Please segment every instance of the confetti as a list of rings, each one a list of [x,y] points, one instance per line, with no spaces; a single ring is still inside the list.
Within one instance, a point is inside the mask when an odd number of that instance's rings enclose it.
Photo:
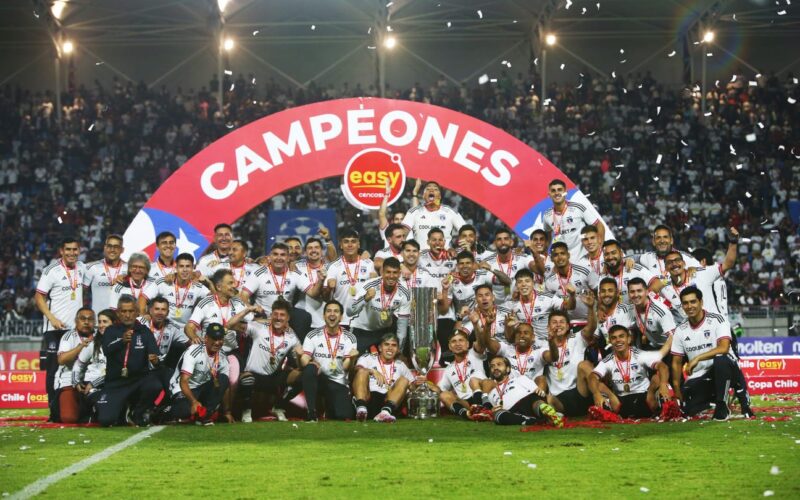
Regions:
[[[657,106],[657,116],[660,115],[661,107],[662,106]]]
[[[737,164],[736,166],[736,170],[741,170],[743,168],[743,164]]]
[[[504,454],[504,456],[508,456],[512,455],[512,452],[510,451],[505,451]]]
[[[786,10],[782,10],[777,12],[777,15],[781,16],[786,15],[787,11]]]
[[[669,56],[670,58],[675,56],[676,55],[676,51],[674,50],[668,54],[668,58]]]
[[[563,63],[560,65],[560,69],[563,70],[564,70],[565,66],[566,66],[565,63]]]
[[[751,133],[746,135],[746,141],[749,142],[755,142],[756,140],[756,135],[755,133]]]
[[[705,116],[707,117],[712,115],[712,113],[711,112],[708,112],[704,113],[704,117]]]
[[[489,78],[487,74],[483,74],[478,78],[478,82],[481,86],[489,81]]]
[[[452,24],[449,20],[446,24],[446,25],[449,29],[452,25]]]
[[[732,77],[731,82],[735,82],[736,81],[737,75],[733,74],[735,75],[732,75]]]
[[[653,177],[654,181],[658,182],[659,181],[659,177],[657,176],[655,176]]]
[[[87,444],[91,443],[91,440],[83,440],[84,445],[85,444]]]
[[[316,30],[316,25],[314,25],[312,24],[310,28],[312,31]]]
[[[96,66],[100,66],[104,64],[104,61],[100,61],[95,63]]]
[[[750,192],[748,190],[745,194],[747,198],[751,198],[752,196]]]
[[[778,466],[772,466],[770,470],[770,474],[774,475],[778,475],[781,472]]]
[[[93,123],[89,126],[88,131],[92,131],[94,128],[95,124]]]
[[[764,129],[764,124],[762,122],[758,122],[757,125],[760,127],[758,128]]]
[[[497,82],[497,78],[491,78],[490,81],[491,83],[495,83]]]
[[[796,99],[791,97],[788,97],[787,100],[790,104],[794,104],[796,103]]]
[[[224,70],[224,74],[230,76],[233,74],[231,70],[226,70],[228,69]]]
[[[483,14],[481,10],[477,10],[478,17],[481,19],[483,19]]]
[[[46,441],[45,438],[39,438],[39,442],[44,443]]]
[[[773,490],[765,490],[763,494],[764,497],[769,497],[774,495],[775,494]]]
[[[533,463],[529,463],[528,465],[527,463],[527,467],[531,469],[535,469],[537,468],[537,464]]]
[[[252,32],[252,36],[256,36],[260,31],[261,30],[255,30]]]
[[[660,164],[662,159],[662,154],[660,154],[657,156],[656,163],[659,164]]]
[[[755,81],[749,81],[749,86],[754,87],[758,86],[757,85],[757,82]]]
[[[625,50],[624,52],[624,49],[621,49],[619,50],[620,54],[624,54]]]
[[[433,443],[434,442],[433,438],[429,438],[428,441],[429,443]]]
[[[648,493],[650,491],[649,488],[642,486],[641,488],[640,486],[640,491],[644,493]]]
[[[709,52],[705,54],[707,55],[705,56],[709,57],[713,57],[713,53]]]
[[[18,449],[21,451],[24,451],[30,449],[30,447],[28,446],[22,446]]]
[[[582,9],[581,15],[585,15],[585,14],[587,10],[586,6],[585,8],[584,6]]]
[[[68,445],[75,445],[76,443],[77,442],[70,440],[72,441],[68,441]]]
[[[571,0],[567,0],[566,3],[565,9],[567,10],[571,7],[573,2]]]

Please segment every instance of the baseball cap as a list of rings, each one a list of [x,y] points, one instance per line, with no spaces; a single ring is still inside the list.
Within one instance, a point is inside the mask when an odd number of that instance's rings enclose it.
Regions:
[[[221,324],[217,323],[212,323],[207,326],[205,331],[206,337],[207,337],[213,340],[220,340],[224,338],[225,334],[225,329]]]

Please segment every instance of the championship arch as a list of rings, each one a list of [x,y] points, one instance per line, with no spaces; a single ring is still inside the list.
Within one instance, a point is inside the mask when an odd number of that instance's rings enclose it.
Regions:
[[[405,176],[435,181],[483,206],[519,234],[529,234],[550,204],[547,185],[553,178],[562,178],[567,185],[570,198],[584,198],[573,182],[542,155],[503,130],[470,116],[441,107],[409,101],[377,98],[349,98],[315,103],[290,109],[264,117],[222,137],[190,159],[167,179],[140,210],[124,234],[126,254],[142,250],[154,259],[156,234],[169,230],[177,236],[178,250],[199,256],[213,239],[213,227],[220,222],[232,223],[257,205],[286,190],[325,178],[343,176],[347,170],[356,169],[361,173],[350,178],[363,183],[355,187],[367,203],[385,190],[383,179],[399,167],[406,175],[392,187],[391,201],[396,200],[402,192]]]

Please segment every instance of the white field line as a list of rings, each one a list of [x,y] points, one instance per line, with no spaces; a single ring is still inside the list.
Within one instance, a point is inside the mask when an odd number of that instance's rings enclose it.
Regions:
[[[23,489],[15,493],[8,498],[12,499],[28,499],[42,492],[50,486],[61,480],[86,469],[91,466],[106,459],[115,454],[139,442],[164,429],[164,426],[155,426],[136,434],[121,442],[111,446],[89,457],[52,474],[42,478],[30,484]]]

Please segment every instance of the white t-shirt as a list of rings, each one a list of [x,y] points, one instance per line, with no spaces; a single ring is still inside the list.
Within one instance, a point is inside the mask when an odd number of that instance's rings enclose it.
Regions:
[[[358,311],[352,317],[351,324],[352,328],[357,328],[369,331],[375,331],[390,327],[392,323],[392,315],[401,318],[408,318],[410,314],[411,296],[409,290],[399,282],[390,294],[383,291],[383,278],[375,278],[359,286],[351,308]],[[367,302],[365,296],[369,289],[375,289],[375,296]]]
[[[111,296],[115,281],[120,276],[125,276],[127,273],[127,263],[120,261],[116,267],[109,265],[104,259],[88,264],[86,270],[83,281],[83,286],[89,287],[91,291],[92,302],[91,306],[94,312],[98,313],[103,310],[109,308],[111,304]]]
[[[299,344],[299,340],[292,330],[288,329],[281,335],[275,335],[270,327],[261,323],[253,321],[247,324],[246,334],[252,338],[252,346],[244,370],[262,375],[270,375],[281,370],[285,358],[290,355],[295,347]]]
[[[75,327],[75,317],[78,311],[83,305],[83,283],[86,270],[85,265],[78,261],[73,269],[66,269],[61,260],[58,260],[44,269],[37,285],[37,293],[46,297],[48,307],[55,317],[65,324],[66,328],[71,329]],[[54,329],[46,317],[43,322],[43,332]]]
[[[628,309],[631,316],[630,321],[630,325],[635,325],[639,328],[640,332],[646,335],[650,343],[658,347],[663,346],[676,327],[673,317],[668,307],[661,301],[654,298],[650,298],[644,311],[639,312],[632,303]]]
[[[90,344],[81,351],[73,368],[73,386],[83,381],[91,383],[93,387],[97,387],[103,384],[106,373],[106,365],[107,361],[102,348],[98,348],[95,353],[94,344]],[[84,372],[82,377],[78,376],[80,372]]]
[[[306,311],[310,314],[312,319],[311,324],[311,328],[321,328],[324,324],[324,301],[319,298],[311,297],[304,293],[297,303],[297,307]],[[319,278],[320,280],[318,268],[309,268],[308,261],[304,260],[296,263],[297,272],[299,272],[309,284],[313,288]],[[320,268],[324,267],[325,263],[321,263]]]
[[[189,320],[197,329],[196,333],[198,337],[204,338],[206,329],[209,324],[218,323],[225,327],[227,323],[232,317],[246,308],[245,304],[238,298],[234,297],[230,299],[228,304],[223,306],[218,301],[216,295],[209,295],[199,301],[195,307]],[[226,333],[222,350],[226,354],[238,349],[238,340],[236,331],[226,329]],[[245,317],[245,321],[251,321],[253,315],[248,313]],[[189,342],[185,334],[178,340]]]
[[[496,305],[496,312],[494,321],[490,324],[488,326],[490,330],[490,338],[494,338],[499,341],[506,342],[505,333],[506,318],[512,311],[504,305]],[[474,326],[469,319],[462,320],[461,330],[469,334],[473,333]],[[483,329],[487,327],[487,320],[481,313],[480,322]]]
[[[510,410],[520,401],[534,392],[537,388],[536,384],[529,378],[525,376],[521,376],[512,371],[504,382],[495,384],[497,385],[490,391],[489,396],[490,401],[493,407],[500,406],[505,410]]]
[[[420,245],[422,250],[428,250],[428,232],[434,228],[438,228],[442,230],[446,240],[455,235],[462,226],[466,224],[462,216],[450,207],[446,205],[441,205],[435,210],[429,210],[424,205],[420,205],[412,208],[407,212],[402,222],[405,227],[409,228],[408,239],[415,239]]]
[[[430,250],[424,250],[420,252],[420,256],[418,262],[418,267],[422,268],[429,272],[433,277],[440,281],[449,274],[455,270],[456,266],[456,260],[447,258],[447,253],[445,250],[443,258],[437,258],[432,255]]]
[[[187,286],[179,286],[176,279],[172,284],[168,284],[162,277],[156,281],[156,295],[165,298],[169,303],[169,314],[168,318],[182,329],[189,320],[196,304],[203,298],[209,295],[210,291],[203,284],[190,282]]]
[[[452,307],[457,317],[463,307],[474,308],[475,304],[475,294],[474,287],[485,284],[492,285],[492,279],[494,275],[484,270],[477,270],[473,276],[472,280],[467,282],[463,281],[458,277],[454,278],[450,286],[450,299],[452,303]]]
[[[267,315],[271,314],[272,305],[280,295],[292,304],[296,295],[300,293],[306,293],[311,287],[308,279],[298,272],[286,269],[283,273],[274,273],[271,268],[266,266],[260,268],[246,279],[243,291],[255,297],[255,303],[261,306]]]
[[[633,316],[630,310],[633,306],[629,304],[620,304],[618,303],[613,311],[605,320],[600,321],[598,317],[598,325],[594,335],[598,338],[602,336],[608,344],[609,340],[609,331],[612,326],[621,325],[630,329],[635,323],[634,322]]]
[[[157,280],[165,277],[176,272],[176,264],[173,260],[173,264],[169,266],[163,265],[158,259],[152,263],[150,268],[149,277],[155,280]]]
[[[567,296],[567,289],[568,284],[572,284],[575,288],[578,294],[585,290],[596,289],[598,284],[598,277],[587,268],[576,264],[571,264],[568,273],[567,277],[561,277],[555,269],[545,280],[545,290],[559,295],[563,298]],[[589,311],[587,305],[576,296],[576,304],[575,309],[569,311],[570,322],[573,326],[578,325],[583,325],[587,323]]]
[[[519,300],[511,302],[507,302],[505,305],[511,309],[519,322],[531,324],[534,329],[535,337],[535,348],[547,346],[548,331],[547,327],[550,311],[564,309],[563,298],[556,296],[552,293],[547,292],[539,293],[534,291],[532,303]]]
[[[562,214],[555,213],[553,206],[547,209],[542,216],[542,223],[545,231],[552,232],[552,243],[562,241],[566,243],[571,254],[579,254],[582,247],[580,230],[587,225],[597,225],[601,223],[600,217],[596,210],[590,205],[585,205],[581,203],[571,201],[567,201],[565,210]]]
[[[247,262],[240,266],[233,266],[228,259],[227,261],[218,262],[218,263],[210,269],[212,277],[216,271],[224,269],[230,270],[234,279],[234,286],[240,291],[248,278],[261,268],[258,264]]]
[[[350,352],[357,348],[357,342],[355,336],[349,331],[342,328],[340,334],[334,337],[328,337],[325,332],[325,328],[320,328],[309,331],[303,343],[303,351],[319,364],[321,368],[320,373],[325,375],[330,381],[349,387],[348,375],[343,372],[343,362],[350,357]]]
[[[720,340],[725,339],[730,340],[730,326],[727,319],[716,313],[705,311],[705,316],[699,325],[693,327],[688,321],[682,323],[676,328],[671,349],[672,354],[686,357],[690,361],[700,355],[716,348]],[[706,374],[713,366],[713,359],[708,359],[699,362],[695,367],[687,380],[698,378]],[[734,359],[730,349],[727,356]]]
[[[348,263],[344,261],[344,256],[328,264],[326,280],[334,279],[336,283],[335,289],[333,291],[333,298],[342,304],[345,310],[340,324],[345,326],[350,324],[351,319],[347,314],[347,309],[352,303],[355,298],[355,293],[359,285],[364,283],[371,279],[370,275],[375,272],[374,266],[372,260],[359,258],[356,262]]]
[[[585,351],[588,345],[581,334],[572,333],[567,338],[565,346],[559,348],[559,359],[549,364],[546,373],[549,391],[555,396],[565,391],[575,388],[577,384],[578,364],[584,360]],[[561,377],[559,377],[559,365],[560,369]]]
[[[170,387],[171,394],[175,395],[181,392],[180,383],[181,374],[186,374],[190,375],[188,383],[190,389],[194,389],[212,380],[213,376],[225,375],[229,377],[229,366],[227,358],[221,351],[217,352],[214,356],[208,354],[205,344],[191,345],[183,354],[175,371],[171,380]]]
[[[459,399],[465,400],[472,396],[474,391],[469,387],[469,379],[476,378],[482,380],[487,378],[484,370],[483,363],[485,356],[477,354],[474,349],[470,349],[464,359],[460,362],[455,360],[446,366],[442,377],[437,384],[441,391],[451,391],[455,393]]]
[[[374,256],[374,259],[379,259],[379,258],[384,260],[390,257],[394,257],[398,259],[402,264],[403,260],[402,252],[395,253],[391,247],[387,245],[387,246],[377,251]]]
[[[138,301],[139,297],[143,297],[148,300],[157,296],[158,291],[154,280],[148,277],[142,283],[138,285],[134,283],[132,278],[128,277],[121,283],[114,286],[110,295],[110,302],[109,307],[113,310],[117,309],[119,299],[124,295],[131,295],[137,302],[136,307],[138,311]]]
[[[610,373],[612,384],[611,389],[619,396],[643,393],[647,392],[650,382],[647,369],[655,369],[655,365],[662,359],[658,351],[642,351],[634,347],[630,348],[631,355],[629,360],[621,361],[616,358],[614,353],[608,355],[592,370],[602,379]],[[627,383],[623,377],[623,373],[628,374]],[[626,382],[629,386],[629,390],[625,391]]]
[[[229,255],[221,256],[215,251],[201,257],[197,262],[195,267],[202,275],[210,278],[214,273],[217,267],[221,263],[229,263],[230,259]]]
[[[702,267],[697,269],[693,277],[687,279],[680,285],[676,285],[672,281],[661,290],[661,295],[669,302],[671,310],[676,317],[685,320],[686,316],[682,309],[680,298],[680,292],[689,286],[694,286],[698,288],[703,295],[703,306],[708,310],[720,314],[724,311],[727,311],[727,293],[715,301],[715,284],[720,281],[725,282],[721,270],[721,263],[707,267]],[[719,302],[724,302],[722,308]]]
[[[406,365],[401,361],[396,359],[389,363],[384,364],[382,359],[378,353],[368,353],[361,356],[357,362],[357,366],[370,370],[376,370],[381,373],[386,381],[386,385],[378,385],[377,380],[371,373],[369,377],[369,391],[386,394],[388,390],[395,382],[401,378],[405,378],[410,382],[414,381],[414,377]]]
[[[669,281],[670,277],[663,258],[659,257],[656,252],[650,251],[640,255],[637,262],[666,283]],[[692,267],[696,268],[701,267],[700,263],[693,257],[690,254],[680,251],[687,268]]]
[[[55,375],[54,386],[56,390],[66,387],[72,386],[72,372],[75,361],[68,364],[59,365]],[[75,349],[81,342],[81,338],[76,330],[70,330],[63,335],[60,341],[57,354],[61,354]],[[90,350],[91,352],[92,347],[91,344],[81,351]]]
[[[159,350],[159,358],[162,362],[166,357],[172,344],[177,339],[183,337],[183,327],[174,323],[167,319],[160,329],[155,327],[151,319],[146,319],[138,316],[137,321],[148,328],[153,334],[157,346]]]
[[[505,273],[512,280],[512,284],[507,287],[501,284],[495,275],[491,274],[492,287],[496,302],[501,303],[505,302],[511,298],[512,292],[516,285],[514,278],[518,270],[528,268],[529,264],[533,261],[532,257],[526,254],[519,255],[514,253],[512,249],[510,262],[501,262],[498,252],[494,252],[486,256],[485,261],[489,263],[491,269]]]
[[[542,355],[547,351],[549,347],[536,349],[532,347],[525,353],[520,353],[515,346],[502,341],[497,354],[507,359],[511,365],[512,371],[517,374],[523,375],[533,380],[537,377],[543,374],[545,363]]]

